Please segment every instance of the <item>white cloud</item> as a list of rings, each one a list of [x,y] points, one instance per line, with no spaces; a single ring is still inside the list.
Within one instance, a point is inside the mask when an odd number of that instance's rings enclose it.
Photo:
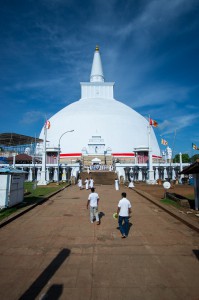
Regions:
[[[198,123],[199,114],[184,114],[180,116],[178,116],[178,112],[176,110],[176,114],[175,114],[169,119],[167,119],[160,124],[160,130],[162,130],[162,134],[167,135],[174,132],[174,130],[180,131],[185,128],[193,126],[197,121]],[[166,118],[166,115],[165,116]]]
[[[44,112],[32,110],[27,112],[22,116],[21,123],[26,124],[33,124],[39,121],[41,121],[42,117],[44,121],[44,123],[46,118],[47,118]]]
[[[144,87],[144,89],[140,91],[139,95],[138,96],[133,102],[133,106],[136,108],[144,107],[145,106],[164,105],[168,107],[172,105],[173,103],[177,103],[183,102],[188,98],[189,94],[192,89],[191,87],[181,87],[173,85],[160,85],[156,84],[154,84],[149,87]]]
[[[150,32],[152,30],[161,30],[162,33],[171,29],[171,22],[176,20],[179,16],[193,8],[193,4],[197,2],[194,0],[186,1],[188,0],[174,0],[170,1],[166,0],[151,0],[153,1],[148,1],[148,3],[137,17],[129,22],[118,31],[117,34],[122,37],[126,37],[133,33],[139,32],[140,39],[143,35],[145,40],[146,36],[143,34],[146,32]],[[147,30],[144,32],[143,30]]]

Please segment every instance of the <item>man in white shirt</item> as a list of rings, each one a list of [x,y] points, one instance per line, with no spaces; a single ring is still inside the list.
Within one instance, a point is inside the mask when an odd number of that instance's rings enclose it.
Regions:
[[[99,195],[96,193],[94,188],[91,188],[91,192],[88,197],[87,206],[87,210],[90,205],[90,220],[92,224],[93,222],[94,216],[95,218],[98,226],[99,225],[100,225],[99,217],[98,213],[98,209]]]
[[[129,226],[129,216],[131,212],[131,205],[130,201],[126,198],[126,193],[124,192],[120,195],[122,195],[122,199],[119,201],[118,206],[117,212],[118,218],[118,222],[121,234],[122,234],[122,238],[126,238],[128,236]]]

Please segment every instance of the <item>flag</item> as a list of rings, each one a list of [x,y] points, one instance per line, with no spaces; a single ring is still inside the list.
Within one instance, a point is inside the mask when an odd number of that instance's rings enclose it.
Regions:
[[[192,146],[193,150],[199,150],[199,146],[198,148],[195,144],[192,143]]]
[[[154,120],[150,118],[149,121],[149,125],[156,127],[158,127],[158,123]]]
[[[162,138],[161,140],[161,144],[166,145],[168,145],[168,142],[164,139]]]
[[[45,128],[48,129],[50,128],[50,121],[48,119],[45,124]]]

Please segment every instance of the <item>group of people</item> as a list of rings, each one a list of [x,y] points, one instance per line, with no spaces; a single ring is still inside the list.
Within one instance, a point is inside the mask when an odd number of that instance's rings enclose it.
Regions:
[[[133,189],[135,187],[133,181],[134,180],[130,180],[129,185],[128,183],[128,188]],[[115,190],[119,190],[119,181],[116,177],[115,182]]]
[[[85,189],[88,190],[94,187],[94,179],[93,181],[92,176],[89,180],[89,178],[86,178],[85,182],[84,180],[85,185]],[[84,189],[83,184],[81,177],[78,180],[78,187],[81,189],[79,190]],[[119,181],[116,177],[115,182],[115,189],[118,190],[119,190]],[[132,179],[129,183],[128,188],[132,189],[133,188],[135,187]]]
[[[94,179],[93,181],[92,176],[90,179],[86,178],[85,182],[84,180],[86,190],[90,189],[94,187]],[[81,189],[79,190],[84,189],[83,184],[81,177],[78,179],[78,187]]]
[[[131,212],[131,204],[129,200],[125,197],[127,196],[125,192],[122,192],[121,197],[122,195],[122,199],[119,201],[117,209],[118,223],[121,234],[122,234],[121,238],[125,238],[128,236],[129,226],[129,219]],[[95,218],[97,225],[100,225],[100,220],[98,211],[99,197],[98,193],[96,193],[94,187],[91,187],[91,192],[88,197],[87,205],[87,209],[90,208],[90,222],[93,223]]]
[[[122,198],[119,202],[117,208],[117,212],[116,214],[118,218],[118,223],[122,238],[126,238],[128,236],[129,226],[129,219],[131,212],[131,204],[129,200],[125,197],[127,196],[125,192],[122,192],[121,197],[122,195]],[[87,210],[89,207],[90,213],[90,222],[93,223],[95,219],[96,220],[96,224],[100,226],[100,220],[98,211],[99,199],[99,195],[95,191],[93,178],[92,177],[90,178],[86,178],[85,182],[84,180],[85,185],[85,189],[87,190],[91,189],[91,192],[88,197],[87,206]],[[84,188],[83,183],[81,177],[78,180],[78,186],[80,190]],[[115,189],[119,191],[119,180],[115,178]],[[128,187],[133,189],[134,185],[132,179]]]

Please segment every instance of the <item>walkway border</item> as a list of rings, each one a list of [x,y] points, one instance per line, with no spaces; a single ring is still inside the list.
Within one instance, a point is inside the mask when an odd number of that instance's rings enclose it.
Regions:
[[[188,218],[186,215],[183,215],[179,216],[176,212],[172,210],[168,207],[166,207],[162,204],[158,202],[157,201],[154,197],[145,192],[142,191],[138,189],[133,189],[136,193],[140,195],[152,203],[157,206],[161,209],[168,213],[168,214],[172,216],[193,230],[199,233],[199,222],[197,225],[197,222],[189,219]]]
[[[186,225],[187,226],[193,230],[199,233],[199,224],[195,221],[191,220],[185,215],[178,215],[177,211],[172,210],[168,207],[166,207],[162,204],[158,202],[157,201],[154,197],[145,192],[135,188],[135,189],[132,190],[134,191],[141,196],[169,214],[170,215]],[[37,206],[42,204],[48,200],[53,196],[57,194],[63,190],[69,187],[71,185],[68,185],[64,187],[55,192],[41,198],[40,198],[38,202],[23,209],[19,212],[14,213],[10,216],[0,221],[0,228],[4,227],[5,226],[18,218],[31,210]]]
[[[0,222],[0,228],[4,227],[5,226],[18,218],[28,212],[33,209],[37,206],[42,204],[48,200],[53,196],[70,186],[70,184],[54,192],[43,197],[39,198],[38,202],[27,207],[26,207],[19,212],[14,213],[9,216],[1,221]]]

